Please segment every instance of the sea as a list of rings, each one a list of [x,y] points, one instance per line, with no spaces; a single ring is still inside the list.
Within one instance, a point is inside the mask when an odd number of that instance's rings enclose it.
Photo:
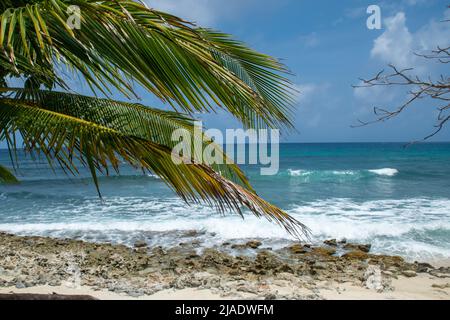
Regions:
[[[352,143],[296,144],[280,144],[280,169],[276,176],[262,176],[258,165],[242,165],[243,169],[260,196],[280,207],[311,229],[311,242],[320,243],[327,238],[372,244],[373,253],[400,255],[409,260],[437,260],[450,258],[450,143],[427,143],[408,145],[404,143]],[[225,241],[239,243],[248,239],[261,239],[266,247],[276,248],[287,245],[296,240],[279,226],[245,213],[245,219],[233,214],[222,215],[206,205],[188,205],[181,200],[156,176],[142,173],[124,165],[120,175],[99,178],[103,200],[99,198],[87,171],[82,169],[79,176],[68,176],[57,168],[50,168],[44,159],[35,159],[19,151],[19,166],[17,174],[21,181],[19,185],[0,185],[0,231],[23,235],[35,235],[79,239],[87,241],[119,243],[131,246],[137,241],[145,241],[151,246],[171,247],[194,240],[202,248],[219,246]],[[10,167],[8,150],[0,150],[0,163]]]

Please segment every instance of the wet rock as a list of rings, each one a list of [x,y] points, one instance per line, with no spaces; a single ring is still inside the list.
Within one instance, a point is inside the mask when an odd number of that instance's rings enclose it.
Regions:
[[[263,244],[259,241],[250,241],[246,243],[245,246],[252,249],[256,249],[260,247]]]
[[[421,273],[426,273],[435,268],[431,265],[427,263],[421,263],[416,261],[415,263],[416,267],[416,272]]]
[[[336,250],[333,248],[315,247],[317,248],[313,248],[312,253],[318,255],[326,256],[330,256],[336,253]]]
[[[149,245],[144,241],[137,241],[134,243],[134,247],[138,249],[143,248],[145,248]]]
[[[343,248],[347,250],[351,250],[353,251],[358,250],[366,253],[370,252],[371,246],[370,244],[358,244],[348,243],[344,245]]]
[[[331,246],[337,246],[337,241],[336,239],[332,239],[330,240],[326,240],[325,239],[324,244]]]
[[[185,232],[180,236],[185,237],[196,237],[200,235],[200,233],[196,230],[189,230]]]
[[[303,245],[299,244],[295,244],[289,247],[288,246],[288,250],[293,254],[302,254],[308,252],[307,248]]]
[[[344,254],[342,257],[347,259],[356,260],[365,260],[369,258],[369,255],[366,253],[362,251],[356,250],[358,251],[352,251]]]

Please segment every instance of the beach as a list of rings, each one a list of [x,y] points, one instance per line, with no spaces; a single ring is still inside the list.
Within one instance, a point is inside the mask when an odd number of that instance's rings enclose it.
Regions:
[[[124,165],[120,176],[99,176],[103,198],[98,199],[88,172],[84,170],[81,178],[69,178],[62,172],[53,172],[45,162],[36,162],[20,153],[22,181],[16,185],[0,185],[0,278],[0,294],[9,292],[32,293],[86,294],[101,299],[448,299],[450,258],[449,179],[450,144],[421,144],[405,149],[403,144],[280,144],[280,169],[278,175],[266,177],[259,174],[258,166],[242,166],[258,193],[306,225],[311,231],[310,238],[299,241],[282,228],[264,219],[259,219],[244,211],[244,218],[231,214],[221,215],[209,206],[201,204],[188,205],[173,194],[162,181],[153,175],[144,175]],[[8,153],[2,149],[0,158],[6,162]]]
[[[297,243],[278,249],[271,249],[256,239],[238,244],[224,243],[219,247],[199,249],[195,242],[180,243],[177,247],[148,247],[146,243],[136,242],[133,246],[93,243],[77,240],[30,236],[18,236],[0,232],[0,293],[21,293],[87,295],[104,300],[126,299],[149,300],[167,299],[172,300],[264,299],[268,300],[283,299],[311,300],[324,299],[433,299],[446,300],[450,298],[450,265],[447,259],[433,265],[426,262],[408,262],[397,256],[371,254],[370,244],[359,244],[331,239],[319,246]],[[231,245],[236,254],[226,253]]]

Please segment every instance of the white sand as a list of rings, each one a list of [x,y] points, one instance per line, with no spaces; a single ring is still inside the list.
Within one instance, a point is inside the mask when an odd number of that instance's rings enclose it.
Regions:
[[[410,278],[402,277],[392,282],[395,291],[379,293],[375,291],[349,284],[318,284],[320,294],[324,299],[335,300],[393,300],[397,299],[408,300],[450,300],[450,278],[438,278],[425,274],[421,274],[416,277]],[[38,286],[36,287],[18,289],[14,287],[0,288],[0,293],[19,293],[50,294],[55,293],[67,295],[89,295],[102,300],[214,300],[233,299],[233,297],[222,297],[214,293],[210,290],[192,289],[172,290],[164,290],[149,296],[143,296],[136,298],[107,291],[101,290],[94,290],[88,287],[70,288],[62,286],[53,287],[51,286]],[[290,292],[292,289],[284,287],[280,287],[278,292]],[[257,297],[248,293],[245,298],[251,299]],[[306,287],[302,294],[311,293]],[[433,285],[443,286],[443,288],[433,287]],[[234,297],[236,299],[242,297]]]

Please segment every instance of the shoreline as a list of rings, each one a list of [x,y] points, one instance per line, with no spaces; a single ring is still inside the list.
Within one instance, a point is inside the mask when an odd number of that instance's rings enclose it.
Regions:
[[[194,243],[185,243],[173,248],[148,248],[145,243],[136,243],[134,248],[119,245],[92,243],[75,240],[28,236],[17,236],[0,232],[0,293],[19,293],[89,295],[99,299],[181,300],[264,299],[450,299],[450,266],[446,260],[439,266],[423,262],[410,263],[396,256],[370,254],[370,245],[341,242],[330,240],[319,246],[298,243],[276,250],[260,249],[264,244],[256,240],[234,245],[235,251],[243,253],[234,256],[220,250],[209,248],[198,254]],[[224,242],[223,247],[232,245]]]

